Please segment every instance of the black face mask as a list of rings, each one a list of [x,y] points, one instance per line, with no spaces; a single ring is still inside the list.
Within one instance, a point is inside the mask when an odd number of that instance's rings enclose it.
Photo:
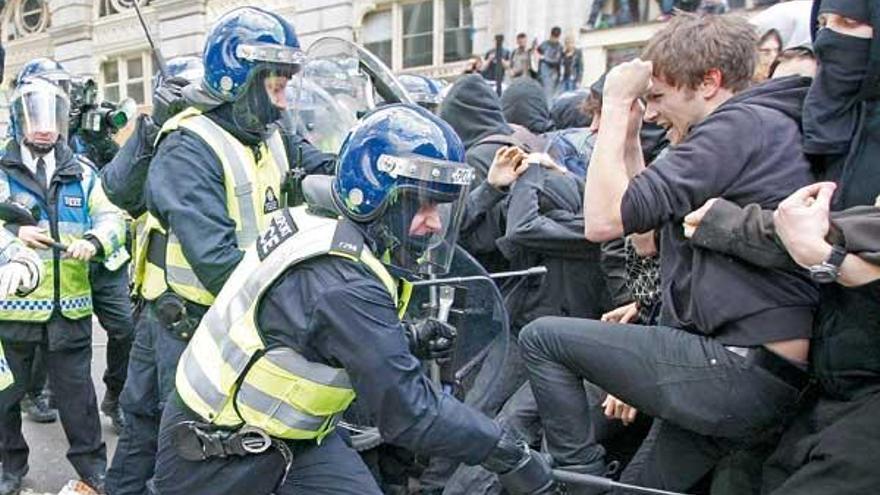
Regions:
[[[818,33],[814,46],[815,51],[820,64],[814,81],[805,100],[803,124],[804,132],[804,149],[807,153],[818,154],[843,154],[847,152],[856,129],[858,114],[855,109],[859,101],[857,97],[867,72],[871,40],[841,34],[826,28]]]
[[[232,112],[234,124],[242,131],[254,135],[261,135],[266,132],[268,126],[281,118],[281,110],[272,103],[266,90],[265,85],[266,74],[262,73],[256,76],[243,96],[233,104]]]

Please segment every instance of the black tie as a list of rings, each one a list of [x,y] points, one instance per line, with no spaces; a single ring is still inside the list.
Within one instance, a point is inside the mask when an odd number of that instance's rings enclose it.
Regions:
[[[36,172],[36,178],[41,188],[46,189],[48,188],[48,183],[45,160],[40,156],[37,161]]]

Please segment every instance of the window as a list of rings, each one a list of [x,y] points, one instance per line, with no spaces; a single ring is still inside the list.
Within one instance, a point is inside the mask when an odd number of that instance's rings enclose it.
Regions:
[[[125,10],[132,8],[132,7],[136,1],[139,6],[145,6],[149,4],[149,0],[100,0],[99,15],[101,17],[107,16],[119,13]]]
[[[403,5],[403,27],[402,31],[403,43],[403,68],[433,65],[433,1],[427,0],[418,3]]]
[[[17,0],[13,2],[7,2],[7,11],[9,15],[5,16],[6,22],[6,39],[11,40],[18,39],[33,34],[44,32],[49,25],[49,17],[48,2],[45,0]]]
[[[472,30],[473,18],[470,0],[445,0],[444,5],[444,62],[453,62],[469,58],[473,52],[473,43]]]
[[[372,13],[365,17],[363,24],[362,39],[361,41],[365,48],[374,54],[389,67],[393,66],[392,51],[392,12],[389,10]]]
[[[151,81],[151,61],[148,52],[140,54],[112,59],[103,63],[101,67],[103,96],[107,101],[117,102],[126,98],[132,98],[139,105],[149,104],[151,93],[150,89]]]

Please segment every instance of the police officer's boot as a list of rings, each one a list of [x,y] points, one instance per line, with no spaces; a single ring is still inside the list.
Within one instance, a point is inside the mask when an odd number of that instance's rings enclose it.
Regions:
[[[119,397],[118,393],[107,390],[100,406],[100,411],[109,417],[116,433],[120,434],[124,428],[125,424],[125,418],[119,403]]]
[[[17,495],[21,492],[23,476],[26,472],[19,475],[15,475],[4,471],[0,477],[0,495]]]
[[[21,409],[30,420],[39,423],[54,423],[57,419],[57,410],[50,408],[48,398],[43,394],[36,395],[28,394],[21,400]]]

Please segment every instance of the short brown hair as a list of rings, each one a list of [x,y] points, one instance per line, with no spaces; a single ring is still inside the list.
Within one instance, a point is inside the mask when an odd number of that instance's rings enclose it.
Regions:
[[[653,62],[654,75],[675,87],[685,86],[690,89],[697,89],[709,70],[716,69],[722,73],[722,87],[735,92],[747,88],[755,71],[757,55],[757,36],[753,27],[743,18],[730,15],[699,15],[679,13],[661,30],[652,37],[642,53],[642,59]]]

